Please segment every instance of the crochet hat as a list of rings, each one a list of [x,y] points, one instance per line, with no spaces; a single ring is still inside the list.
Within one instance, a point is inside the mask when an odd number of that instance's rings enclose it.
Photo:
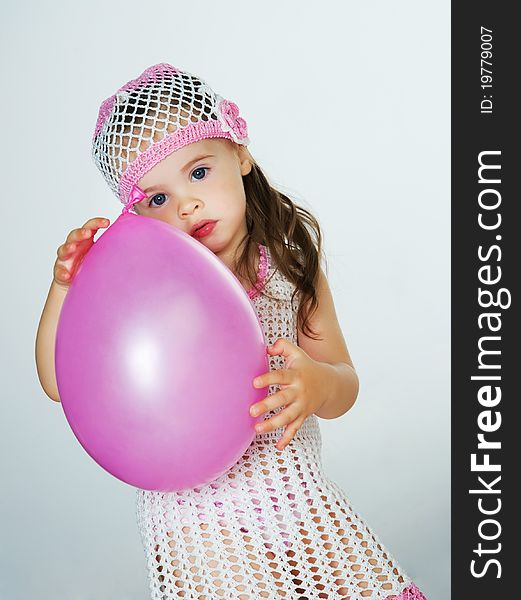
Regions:
[[[92,154],[94,161],[111,189],[125,206],[123,213],[147,196],[137,186],[137,182],[158,163],[173,152],[188,144],[207,138],[226,138],[245,146],[249,144],[246,121],[240,116],[237,105],[214,92],[201,78],[162,62],[148,68],[136,79],[129,81],[101,104],[93,138]]]

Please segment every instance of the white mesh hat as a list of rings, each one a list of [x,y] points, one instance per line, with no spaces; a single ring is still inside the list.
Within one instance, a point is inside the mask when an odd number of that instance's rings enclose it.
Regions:
[[[246,121],[240,115],[236,104],[215,93],[201,78],[162,62],[148,68],[136,79],[129,81],[101,104],[93,137],[92,157],[113,192],[125,206],[123,213],[147,196],[137,186],[138,181],[159,162],[179,148],[205,138],[227,138],[245,146],[249,144]]]

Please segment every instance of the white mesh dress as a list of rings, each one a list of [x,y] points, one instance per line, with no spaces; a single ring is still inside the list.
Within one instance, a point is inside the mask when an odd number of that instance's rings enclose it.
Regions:
[[[321,460],[321,436],[317,416],[310,415],[289,444],[281,452],[274,446],[285,428],[258,434],[240,460],[219,478],[204,486],[178,492],[137,491],[136,515],[145,551],[152,600],[195,599],[199,600],[230,599],[248,600],[285,598],[289,600],[334,599],[376,599],[425,600],[424,596],[351,506],[344,492],[323,474]],[[262,324],[267,344],[271,345],[281,336],[297,344],[296,316],[299,294],[291,304],[294,285],[271,264],[269,249],[259,244],[260,260],[257,284],[248,292]],[[284,368],[284,357],[269,357],[270,370]],[[264,414],[267,420],[283,407]],[[269,394],[278,390],[280,386],[269,386]]]

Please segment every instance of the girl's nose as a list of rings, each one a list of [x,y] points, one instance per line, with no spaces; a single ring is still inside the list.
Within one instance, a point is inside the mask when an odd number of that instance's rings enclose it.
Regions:
[[[183,217],[191,216],[196,211],[202,209],[202,203],[200,199],[195,199],[191,198],[183,201],[180,201],[179,206],[179,214]]]

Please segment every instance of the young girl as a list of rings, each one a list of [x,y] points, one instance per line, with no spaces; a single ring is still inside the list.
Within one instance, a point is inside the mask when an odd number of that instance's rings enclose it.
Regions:
[[[251,383],[268,391],[267,398],[251,407],[252,416],[264,414],[264,421],[256,426],[257,435],[241,459],[222,476],[198,488],[168,493],[137,489],[137,519],[147,559],[151,595],[154,600],[187,599],[363,599],[426,599],[354,509],[343,491],[322,472],[321,441],[318,417],[329,419],[341,416],[353,406],[358,392],[358,380],[337,320],[331,293],[320,263],[322,248],[320,227],[312,215],[272,187],[248,150],[247,126],[236,105],[215,93],[202,79],[164,63],[150,67],[102,103],[93,138],[93,157],[109,186],[128,211],[167,222],[189,234],[216,254],[243,284],[257,312],[267,341],[270,369]],[[108,219],[91,219],[80,229],[73,230],[58,249],[53,281],[37,335],[37,362],[41,384],[48,395],[59,402],[54,369],[54,345],[57,319],[67,290],[98,229],[109,226]],[[162,260],[150,248],[150,260]]]

